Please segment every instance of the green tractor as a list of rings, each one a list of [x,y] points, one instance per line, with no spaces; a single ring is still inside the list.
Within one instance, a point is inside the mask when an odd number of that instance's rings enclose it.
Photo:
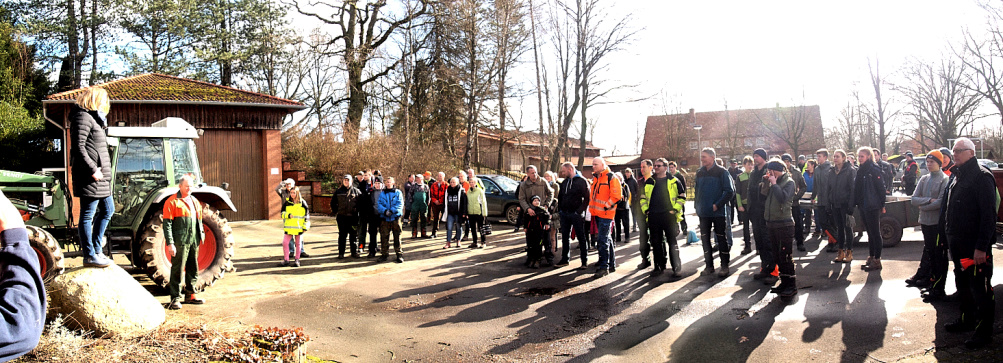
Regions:
[[[142,268],[156,284],[166,287],[169,282],[171,265],[162,227],[162,204],[169,196],[179,192],[178,181],[185,174],[192,175],[197,183],[191,193],[204,204],[204,224],[207,231],[205,241],[200,245],[198,258],[199,274],[196,288],[201,289],[212,285],[228,271],[232,271],[233,241],[232,230],[219,211],[235,211],[226,183],[221,187],[206,186],[202,181],[194,140],[200,133],[183,119],[167,118],[147,127],[108,127],[108,142],[112,159],[112,186],[115,209],[102,244],[110,257],[114,253],[126,254],[135,267]],[[63,271],[63,258],[81,255],[76,227],[70,214],[72,200],[61,177],[51,171],[34,174],[0,171],[0,190],[9,195],[26,220],[32,245],[40,260],[44,278],[52,278]]]

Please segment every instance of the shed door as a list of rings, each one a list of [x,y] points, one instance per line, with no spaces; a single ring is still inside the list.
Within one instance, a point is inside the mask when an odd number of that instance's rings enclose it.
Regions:
[[[261,130],[232,130],[206,129],[205,133],[196,141],[196,145],[203,177],[209,185],[218,186],[225,182],[230,183],[231,198],[238,212],[224,212],[225,216],[232,221],[267,219],[266,203],[263,199],[263,174],[266,170],[262,159]]]

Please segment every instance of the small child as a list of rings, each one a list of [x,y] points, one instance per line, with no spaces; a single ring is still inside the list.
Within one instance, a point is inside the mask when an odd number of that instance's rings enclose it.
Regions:
[[[534,215],[530,215],[528,212],[524,215],[528,258],[524,266],[532,268],[539,268],[540,260],[543,256],[543,246],[549,245],[550,214],[547,209],[541,206],[541,198],[538,196],[533,196],[531,202]]]
[[[309,209],[307,204],[301,197],[300,191],[298,187],[294,187],[289,190],[289,198],[284,201],[281,215],[284,223],[284,238],[282,243],[283,251],[283,261],[279,265],[283,267],[289,266],[290,249],[289,245],[290,241],[295,240],[293,243],[295,251],[295,260],[291,265],[294,267],[300,267],[300,260],[302,249],[302,234],[310,228],[309,213]]]

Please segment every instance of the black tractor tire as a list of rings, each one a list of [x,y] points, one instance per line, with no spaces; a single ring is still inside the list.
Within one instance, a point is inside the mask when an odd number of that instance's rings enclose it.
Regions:
[[[199,275],[194,291],[202,291],[213,284],[224,276],[225,272],[233,271],[232,262],[234,239],[227,220],[220,215],[217,210],[208,205],[203,205],[203,223],[206,235],[206,239],[199,251]],[[170,281],[171,259],[166,250],[166,241],[164,236],[162,211],[158,207],[151,215],[141,229],[141,234],[136,242],[139,246],[138,250],[140,255],[138,267],[144,269],[152,281],[159,286],[167,288]],[[203,251],[214,251],[211,256],[205,256]]]
[[[64,269],[64,255],[56,239],[48,232],[41,228],[33,226],[26,226],[29,238],[29,244],[35,252],[39,259],[40,271],[44,281],[48,282],[53,278],[63,273]]]
[[[900,222],[892,216],[881,216],[879,223],[879,230],[881,235],[883,247],[893,247],[899,244],[903,235],[903,228]]]
[[[514,225],[517,223],[519,214],[521,211],[517,208],[519,208],[519,204],[511,204],[505,208],[505,218],[509,224]]]

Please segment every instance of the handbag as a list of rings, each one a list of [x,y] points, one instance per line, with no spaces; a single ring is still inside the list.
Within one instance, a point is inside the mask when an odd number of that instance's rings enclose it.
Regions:
[[[481,227],[481,232],[482,236],[488,236],[492,234],[491,224],[489,222],[485,221]]]

